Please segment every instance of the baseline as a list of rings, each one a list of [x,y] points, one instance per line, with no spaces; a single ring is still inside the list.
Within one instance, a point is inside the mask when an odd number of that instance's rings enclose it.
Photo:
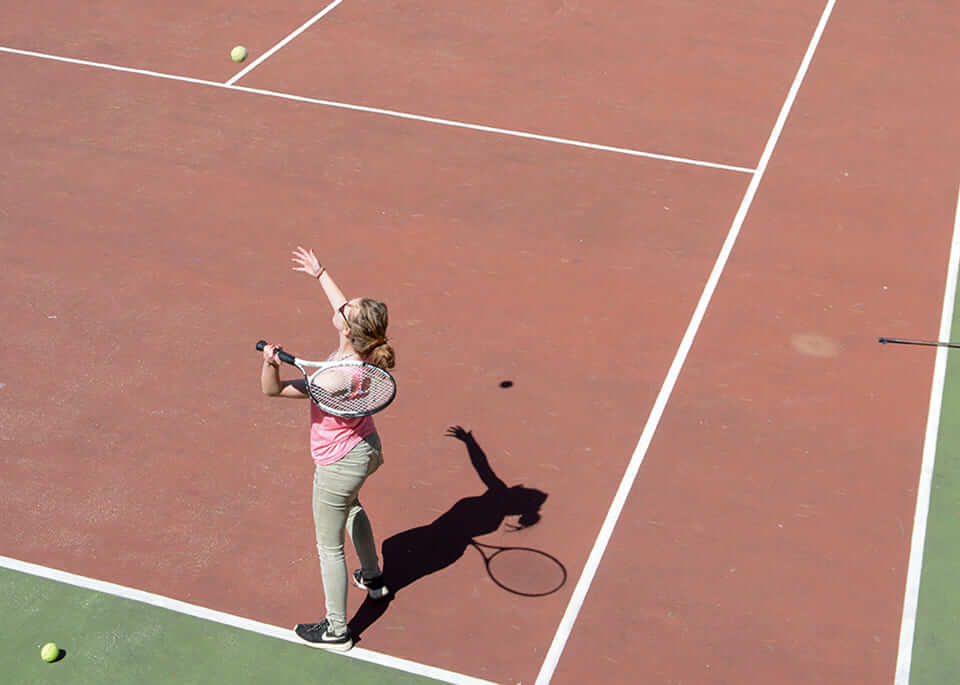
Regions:
[[[0,555],[0,567],[19,572],[131,600],[262,635],[298,644],[302,644],[293,631],[275,626],[136,589],[26,562]],[[340,655],[347,657],[458,685],[494,685],[488,681],[357,647]]]

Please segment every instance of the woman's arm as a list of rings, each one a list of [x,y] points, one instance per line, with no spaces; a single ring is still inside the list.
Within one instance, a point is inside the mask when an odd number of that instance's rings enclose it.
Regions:
[[[279,374],[279,363],[276,358],[276,347],[268,344],[263,349],[263,364],[261,372],[261,388],[264,395],[294,398],[304,398],[309,397],[303,386],[303,381],[281,381]]]
[[[499,491],[508,489],[506,485],[495,473],[490,466],[487,457],[474,438],[471,431],[466,430],[460,426],[451,426],[445,435],[457,438],[466,444],[472,464],[485,486],[490,490]]]
[[[346,302],[346,298],[327,271],[319,262],[313,251],[298,246],[292,259],[298,266],[293,267],[294,270],[303,272],[318,280],[324,291],[333,310],[337,312],[342,304]]]

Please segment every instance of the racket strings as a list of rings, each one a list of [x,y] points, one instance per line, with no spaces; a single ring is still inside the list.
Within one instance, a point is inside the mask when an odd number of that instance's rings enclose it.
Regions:
[[[364,366],[360,367],[333,368],[321,370],[310,377],[307,388],[312,399],[320,408],[329,412],[345,416],[366,414],[383,407],[392,400],[395,392],[395,385],[388,374],[376,367]]]

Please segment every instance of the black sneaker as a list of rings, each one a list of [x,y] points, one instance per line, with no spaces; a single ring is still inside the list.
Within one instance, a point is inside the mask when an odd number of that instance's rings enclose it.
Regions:
[[[389,590],[385,584],[381,575],[371,579],[365,579],[362,574],[362,571],[358,569],[353,574],[353,581],[356,586],[367,591],[368,595],[371,599],[379,599],[389,595]]]
[[[294,631],[308,646],[339,651],[348,651],[353,647],[354,641],[348,627],[342,635],[335,635],[329,632],[329,621],[325,619],[319,623],[301,624],[295,626]]]

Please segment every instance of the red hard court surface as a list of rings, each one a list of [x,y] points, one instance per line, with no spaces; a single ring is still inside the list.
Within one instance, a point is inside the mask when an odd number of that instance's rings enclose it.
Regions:
[[[877,337],[937,337],[957,194],[956,162],[960,145],[952,117],[959,104],[956,70],[930,70],[930,65],[953,63],[957,14],[941,6],[880,7],[868,2],[840,2],[835,11],[727,269],[625,509],[584,610],[569,642],[556,683],[621,682],[625,667],[643,683],[893,683],[907,562],[934,357],[927,349],[877,345]],[[629,594],[604,591],[629,579]],[[632,606],[630,621],[622,621],[624,604]]]
[[[283,626],[322,616],[319,568],[312,539],[306,404],[262,397],[253,342],[264,336],[303,356],[324,356],[335,342],[327,307],[315,283],[289,269],[289,250],[299,243],[313,246],[349,295],[379,295],[390,304],[401,394],[377,420],[386,446],[386,466],[365,487],[364,496],[380,540],[430,523],[461,500],[484,492],[462,443],[443,435],[451,424],[471,429],[499,478],[548,493],[539,524],[523,532],[482,535],[481,541],[539,548],[561,559],[571,579],[559,593],[536,599],[513,596],[491,584],[475,549],[449,550],[449,565],[411,583],[363,634],[363,647],[500,682],[530,682],[538,670],[648,411],[748,181],[744,175],[453,129],[4,54],[3,154],[4,263],[0,304],[11,327],[3,380],[4,481],[18,486],[4,493],[0,553]]]
[[[453,3],[436,0],[349,1],[338,5],[313,26],[239,81],[241,85],[641,150],[748,167],[755,166],[822,6],[819,2],[741,0],[721,3],[663,0],[600,3],[577,0],[540,0],[522,3]],[[241,69],[227,58],[231,46],[242,42],[250,49],[250,63],[325,7],[299,1],[254,5],[208,0],[198,7],[195,3],[60,3],[41,0],[12,12],[13,21],[0,28],[0,45],[223,82]]]
[[[572,580],[555,596],[532,600],[506,594],[488,581],[475,551],[410,584],[363,634],[365,647],[502,682],[529,682],[535,675],[744,189],[748,177],[443,128],[0,54],[3,93],[1,310],[16,333],[6,352],[13,360],[45,355],[49,367],[25,362],[4,368],[2,409],[4,505],[0,552],[281,625],[317,617],[322,609],[309,520],[310,465],[305,453],[305,406],[259,397],[252,341],[267,335],[301,354],[328,351],[327,312],[313,284],[287,270],[288,249],[300,241],[316,246],[350,296],[367,292],[390,302],[402,395],[378,421],[387,446],[387,466],[363,491],[381,541],[428,523],[482,489],[462,444],[442,434],[451,423],[471,428],[500,478],[548,492],[540,524],[522,533],[486,535],[484,541],[536,546],[562,559]],[[955,193],[947,162],[957,157],[942,93],[958,91],[928,66],[952,53],[943,9],[878,10],[849,1],[837,11],[650,452],[554,681],[739,682],[883,681],[891,675],[932,356],[879,347],[873,338],[936,329]],[[682,52],[662,67],[674,89],[642,112],[586,108],[597,73],[576,78],[576,106],[551,108],[516,70],[487,67],[443,82],[427,68],[419,90],[410,80],[428,58],[338,51],[344,98],[449,117],[754,165],[822,6],[807,2],[801,9],[746,7],[726,23],[686,5],[708,31],[768,17],[768,30],[709,37],[703,55],[737,77],[708,79],[667,23],[630,45],[632,60],[611,60],[615,93],[667,50]],[[278,90],[309,89],[311,60],[297,59],[279,74],[270,60],[248,82]],[[36,42],[12,47],[60,52],[52,24],[84,36],[82,17],[62,14],[28,25]],[[357,16],[354,50],[403,34],[402,22]],[[151,68],[200,76],[211,62],[170,55]],[[452,33],[418,20],[408,40],[450,42]],[[493,21],[455,21],[508,36],[516,14]],[[289,47],[317,54],[339,38],[311,35]],[[568,18],[585,8],[559,5],[557,30],[582,31]],[[696,99],[713,82],[732,98]],[[108,60],[85,48],[70,56]],[[137,35],[152,33],[142,14]]]
[[[748,167],[756,163],[820,9],[815,3],[741,1],[717,3],[646,0],[631,3],[556,0],[516,3],[454,3],[432,0],[356,1],[339,5],[316,30],[246,76],[239,84],[616,146]]]

